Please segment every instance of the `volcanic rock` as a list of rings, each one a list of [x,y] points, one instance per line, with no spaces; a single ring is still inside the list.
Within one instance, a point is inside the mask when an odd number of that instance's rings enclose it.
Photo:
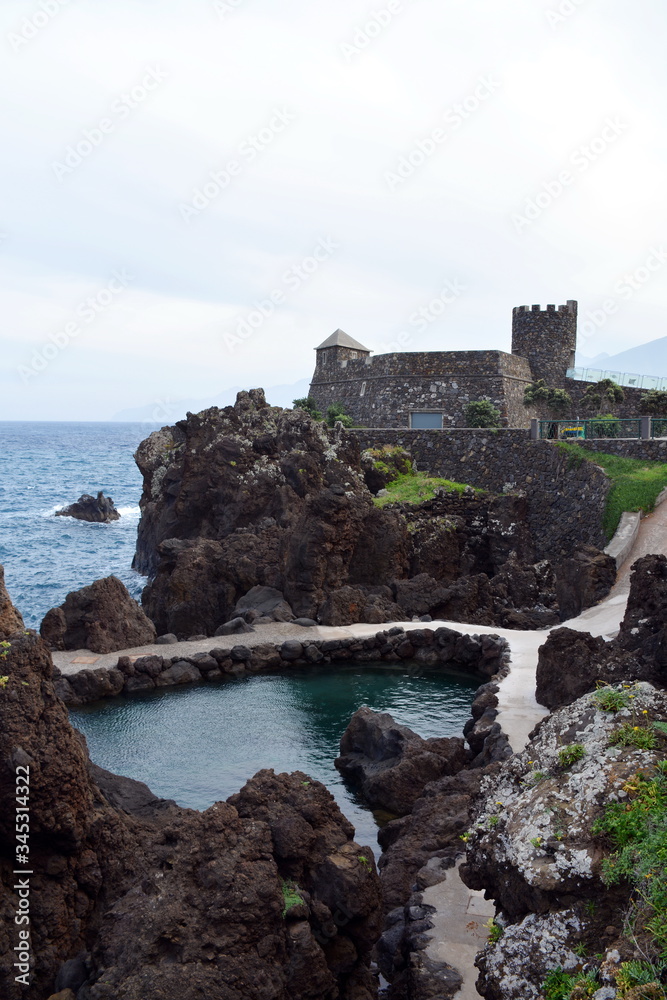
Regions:
[[[618,635],[608,642],[581,632],[565,628],[553,630],[539,651],[536,698],[540,703],[552,709],[569,704],[601,682],[614,684],[622,681],[645,680],[660,688],[667,688],[667,558],[662,555],[648,555],[633,564],[627,608]]]
[[[603,862],[612,845],[593,830],[610,803],[629,802],[639,774],[652,776],[664,757],[664,748],[658,745],[653,749],[616,745],[613,737],[622,725],[648,727],[667,716],[667,694],[642,681],[633,687],[633,700],[616,712],[604,712],[593,692],[548,716],[533,733],[529,747],[498,766],[481,780],[485,803],[469,836],[466,863],[460,870],[464,882],[472,889],[484,889],[499,909],[498,922],[505,929],[498,941],[489,944],[477,961],[482,974],[477,987],[482,996],[502,1000],[535,1000],[542,995],[542,982],[547,971],[559,966],[567,971],[582,967],[578,949],[583,943],[591,955],[612,946],[620,948],[627,958],[641,958],[643,945],[634,935],[640,933],[637,923],[628,938],[622,937],[619,915],[627,912],[633,890],[622,881],[614,885],[603,884]],[[564,760],[561,751],[570,746],[581,748],[571,760]]]
[[[82,495],[75,503],[56,511],[56,516],[67,516],[94,523],[108,523],[120,519],[121,515],[116,508],[112,498],[104,496],[103,492],[99,491],[96,497],[86,494]]]
[[[24,1000],[25,988],[16,981],[11,957],[17,940],[15,811],[18,775],[30,781],[30,928],[33,959],[29,997],[40,1000],[71,988],[81,1000],[242,1000],[373,1000],[377,991],[369,970],[371,950],[380,931],[380,889],[370,850],[354,844],[352,828],[325,787],[300,772],[286,776],[263,770],[227,803],[220,801],[201,814],[155,798],[146,787],[91,766],[83,738],[71,728],[64,703],[54,694],[51,655],[41,639],[32,635],[15,636],[3,667],[8,679],[0,694],[0,913],[0,994],[4,1000]]]
[[[43,639],[55,650],[72,649],[87,649],[102,654],[154,643],[156,639],[156,629],[117,577],[111,576],[68,594],[63,605],[48,612],[43,620],[40,630]]]
[[[536,562],[536,546],[530,531],[526,497],[440,490],[425,503],[376,506],[366,484],[357,436],[338,425],[331,430],[302,410],[285,410],[267,405],[262,389],[239,393],[234,407],[208,409],[154,433],[139,446],[135,458],[145,480],[134,567],[151,578],[143,594],[143,607],[160,632],[172,632],[182,638],[198,633],[209,635],[235,617],[262,621],[307,618],[331,625],[395,621],[416,616],[519,628],[544,628],[560,621],[553,572],[548,563]],[[571,570],[566,589],[569,601],[579,585],[577,573]],[[581,601],[601,592],[598,577]]]
[[[4,580],[4,567],[0,564],[0,641],[4,641],[8,639],[17,632],[24,629],[24,623],[22,617],[18,611],[13,605],[7,592]]]
[[[409,812],[427,783],[443,776],[455,774],[465,766],[470,757],[461,738],[433,738],[424,740],[406,726],[398,725],[389,714],[376,712],[363,706],[353,716],[340,742],[341,756],[335,760],[335,765],[345,779],[358,788],[366,803],[397,815],[403,815]]]

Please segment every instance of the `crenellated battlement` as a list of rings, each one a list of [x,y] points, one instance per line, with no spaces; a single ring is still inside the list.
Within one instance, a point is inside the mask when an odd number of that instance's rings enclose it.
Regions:
[[[520,313],[543,314],[558,313],[577,314],[577,300],[568,300],[566,304],[557,306],[554,304],[548,304],[544,309],[538,304],[517,306],[513,308],[513,315]]]

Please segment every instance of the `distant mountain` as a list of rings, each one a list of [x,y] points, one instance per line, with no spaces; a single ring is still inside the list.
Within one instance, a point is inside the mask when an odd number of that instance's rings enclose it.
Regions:
[[[576,362],[578,367],[602,368],[614,372],[662,377],[667,377],[667,336],[652,341],[613,355],[601,354],[590,360],[578,354]]]
[[[174,400],[167,397],[142,406],[123,409],[113,415],[112,421],[135,422],[154,422],[170,424],[185,417],[187,412],[197,413],[214,406],[221,407],[231,405],[235,402],[237,393],[242,389],[255,387],[254,383],[246,386],[239,386],[226,389],[214,396],[198,399],[186,399]],[[271,405],[291,408],[293,399],[307,396],[311,379],[304,378],[295,383],[266,387],[265,391],[267,400]]]

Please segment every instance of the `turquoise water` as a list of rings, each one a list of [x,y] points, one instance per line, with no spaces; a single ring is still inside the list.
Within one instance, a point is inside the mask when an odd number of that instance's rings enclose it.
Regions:
[[[353,713],[363,705],[392,714],[396,721],[409,727],[424,737],[461,735],[477,684],[473,681],[431,672],[409,676],[398,667],[343,666],[294,671],[288,675],[270,675],[123,697],[69,711],[72,723],[86,735],[92,761],[109,770],[146,782],[156,795],[174,799],[181,805],[202,810],[234,793],[261,768],[273,768],[277,772],[300,770],[325,783],[357,830],[357,840],[376,848],[377,825],[374,816],[343,783],[332,762],[339,753],[339,741]]]
[[[0,450],[3,471],[0,480],[0,563],[4,565],[8,592],[29,626],[37,628],[47,610],[62,603],[68,593],[112,573],[119,577],[137,599],[146,580],[131,570],[139,518],[142,478],[132,456],[137,447],[158,425],[145,423],[80,423],[0,422]],[[101,489],[115,501],[122,518],[111,524],[93,524],[55,516],[55,510],[76,500],[83,493],[96,494]]]

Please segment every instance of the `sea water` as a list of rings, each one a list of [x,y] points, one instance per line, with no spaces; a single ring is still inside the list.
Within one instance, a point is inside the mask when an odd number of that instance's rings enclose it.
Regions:
[[[191,808],[203,809],[239,790],[258,770],[271,767],[278,773],[299,770],[324,783],[355,827],[357,841],[377,848],[377,824],[373,814],[344,783],[334,766],[341,738],[354,712],[362,705],[391,714],[397,722],[408,726],[424,737],[460,736],[469,712],[477,682],[433,671],[408,675],[401,666],[346,665],[317,667],[218,683],[171,689],[118,698],[71,710],[72,723],[86,735],[92,760],[109,770],[146,782],[154,793]]]
[[[142,478],[132,456],[138,445],[158,425],[141,423],[76,423],[0,422],[0,455],[3,463],[0,479],[0,564],[4,565],[7,589],[28,626],[37,628],[47,610],[62,603],[67,594],[110,574],[119,577],[137,599],[146,580],[131,569],[139,518]],[[82,493],[96,494],[100,490],[113,498],[122,518],[110,524],[94,524],[54,515],[56,510],[77,500]]]

